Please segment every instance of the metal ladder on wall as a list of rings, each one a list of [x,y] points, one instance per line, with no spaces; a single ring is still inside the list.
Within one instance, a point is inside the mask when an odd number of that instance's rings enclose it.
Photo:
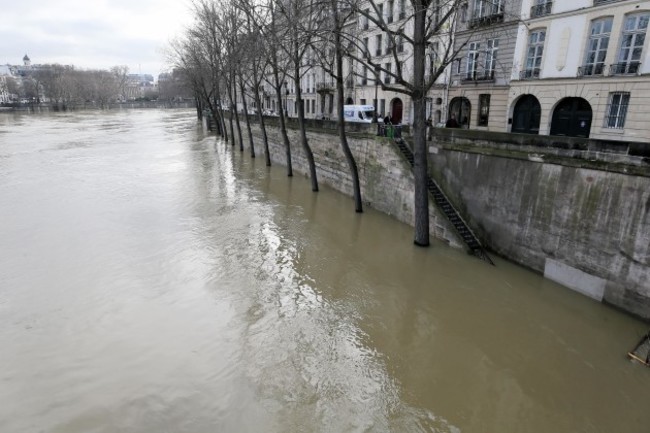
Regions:
[[[455,229],[457,233],[468,247],[471,254],[493,265],[494,264],[477,238],[462,218],[438,185],[430,176],[427,176],[427,188],[438,208],[444,213]],[[397,138],[393,141],[397,146],[412,168],[414,167],[414,158],[413,153],[402,138]]]

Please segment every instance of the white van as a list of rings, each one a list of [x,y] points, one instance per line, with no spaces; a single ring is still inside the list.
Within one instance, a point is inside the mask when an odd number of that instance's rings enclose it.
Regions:
[[[374,106],[370,105],[344,105],[344,121],[349,122],[372,123],[375,111]]]

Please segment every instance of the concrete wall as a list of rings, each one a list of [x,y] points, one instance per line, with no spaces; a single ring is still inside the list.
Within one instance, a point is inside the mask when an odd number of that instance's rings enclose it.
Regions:
[[[479,135],[470,131],[438,130],[430,150],[430,171],[459,208],[475,231],[490,249],[505,257],[542,273],[547,277],[597,300],[606,302],[645,319],[650,319],[650,159],[629,154],[628,149],[609,149],[602,143],[589,146],[568,145],[557,142],[558,137],[535,137],[535,147],[528,143],[529,137],[512,134]],[[497,142],[499,135],[512,136],[510,140]]]

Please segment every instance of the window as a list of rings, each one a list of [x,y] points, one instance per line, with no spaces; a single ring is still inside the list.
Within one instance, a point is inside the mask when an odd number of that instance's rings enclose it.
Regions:
[[[387,22],[392,24],[393,20],[394,1],[390,0],[387,4]]]
[[[584,65],[579,69],[579,76],[602,75],[604,70],[604,64],[607,52],[612,26],[612,18],[603,18],[592,22],[589,37]]]
[[[405,0],[399,0],[399,19],[401,20],[405,18]]]
[[[388,32],[386,35],[386,47],[385,51],[386,55],[390,54],[391,50],[393,47],[393,41],[390,34]]]
[[[363,45],[364,53],[366,57],[370,57],[369,50],[369,39],[366,37],[364,37],[363,40]]]
[[[363,73],[361,83],[363,86],[367,85],[368,79],[368,68],[369,67],[365,66],[363,68]]]
[[[391,63],[387,63],[384,65],[385,71],[386,69],[385,73],[384,82],[386,83],[390,83],[391,81]]]
[[[552,1],[548,0],[535,0],[535,4],[531,8],[530,18],[534,18],[539,17],[547,15],[551,13],[552,5]]]
[[[368,30],[369,26],[369,19],[368,17],[370,12],[368,8],[367,8],[363,10],[363,15],[361,20],[362,22],[362,26],[363,30]]]
[[[480,47],[480,43],[476,42],[469,43],[469,46],[467,59],[466,72],[467,72],[466,77],[467,80],[475,80],[477,76],[478,64],[479,51]]]
[[[310,113],[309,107],[310,108],[309,104],[309,100],[305,101],[306,100],[302,99],[302,103],[304,104],[307,115],[308,114]]]
[[[475,0],[472,18],[478,18],[489,17],[495,15],[502,14],[503,12],[504,0]]]
[[[360,99],[360,105],[367,105],[366,99]]]
[[[614,129],[624,129],[625,120],[630,98],[630,93],[626,92],[613,92],[610,93],[608,106],[606,112],[604,127]]]
[[[525,69],[521,78],[539,78],[540,74],[545,37],[545,30],[539,30],[530,33],[529,37],[527,55]]]
[[[314,115],[316,113],[315,102],[316,102],[313,98],[313,100],[311,100],[311,110]]]
[[[491,94],[479,94],[479,107],[478,122],[478,126],[488,126],[489,115],[490,105],[490,100]]]
[[[404,42],[403,37],[402,35],[398,35],[397,38],[397,51],[398,53],[402,53],[404,50]]]
[[[381,56],[382,54],[382,35],[380,34],[378,35],[376,35],[376,56]]]
[[[383,114],[381,115],[386,115],[386,108],[385,99],[380,99],[380,108],[379,113]]]
[[[488,39],[487,42],[486,52],[485,67],[485,79],[493,79],[495,74],[499,44],[499,39]]]
[[[377,7],[378,11],[378,21],[381,22],[383,21],[384,6],[383,4],[379,4]]]
[[[645,13],[627,16],[624,23],[624,27],[621,40],[621,45],[618,58],[618,64],[614,65],[612,73],[619,74],[630,74],[637,73],[639,68],[647,28],[650,17],[650,14]]]

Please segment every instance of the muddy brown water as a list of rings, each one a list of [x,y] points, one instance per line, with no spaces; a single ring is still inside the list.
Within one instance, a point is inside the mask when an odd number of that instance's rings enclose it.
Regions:
[[[371,209],[355,215],[351,199],[325,187],[315,195],[305,177],[286,178],[283,167],[269,167],[204,133],[192,110],[137,110],[129,111],[31,115],[0,114],[0,432],[468,432],[649,432],[650,370],[627,360],[625,355],[649,326],[500,259],[495,268],[437,242],[427,249],[413,247],[411,228]]]

